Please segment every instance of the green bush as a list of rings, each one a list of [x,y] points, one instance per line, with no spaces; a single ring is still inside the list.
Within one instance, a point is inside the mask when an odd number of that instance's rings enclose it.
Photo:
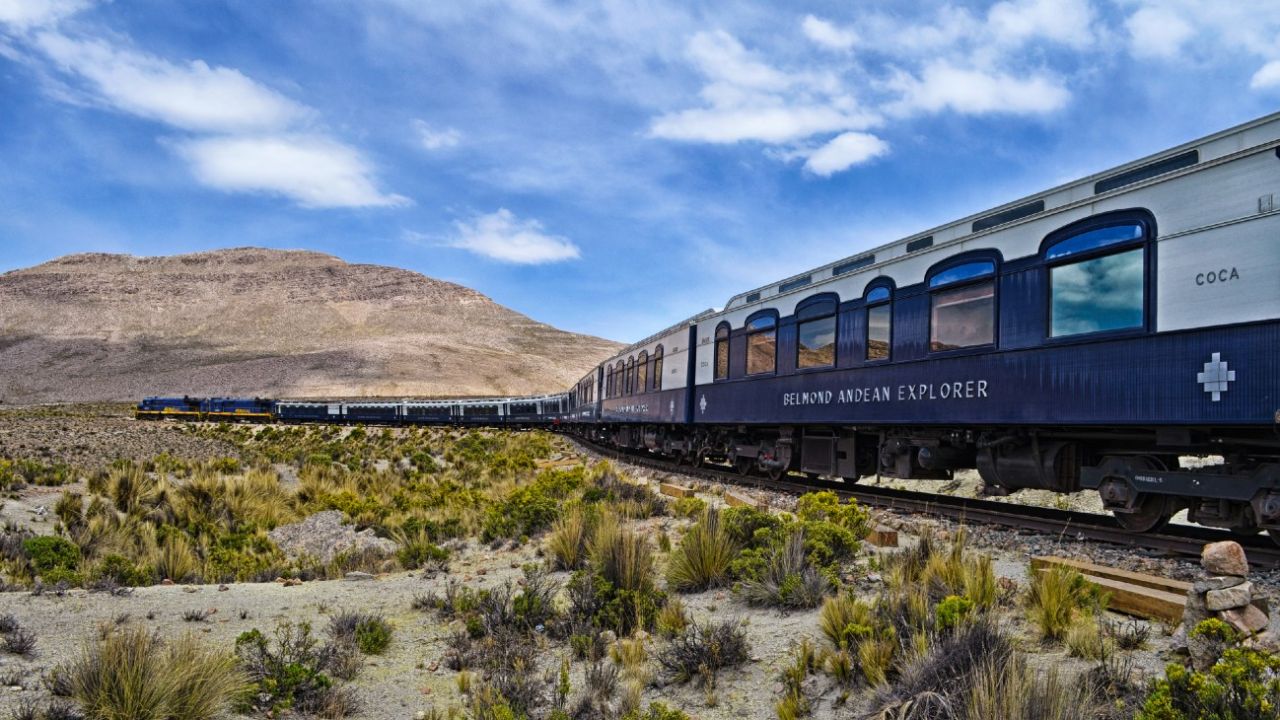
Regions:
[[[966,597],[951,595],[945,598],[937,605],[935,610],[936,626],[938,630],[947,630],[957,627],[969,617],[974,608],[974,603]]]
[[[706,501],[696,497],[682,497],[671,503],[670,508],[673,515],[691,519],[695,519],[701,515],[706,509],[707,505]]]
[[[355,628],[355,637],[356,643],[362,653],[369,655],[380,655],[384,653],[390,644],[392,633],[391,627],[386,621],[379,617],[370,617],[362,620]]]
[[[79,567],[80,553],[78,546],[65,538],[54,536],[36,536],[23,541],[23,549],[35,572],[43,577],[47,573],[58,570],[73,571]]]
[[[149,585],[154,581],[154,574],[147,568],[135,564],[125,557],[118,554],[108,554],[102,558],[94,569],[93,576],[95,580],[109,580],[120,585],[135,587]]]
[[[1135,720],[1247,720],[1280,718],[1280,657],[1249,648],[1234,648],[1226,651],[1220,661],[1205,673],[1196,672],[1177,664],[1167,665],[1165,678],[1157,680],[1152,686]]]
[[[691,720],[690,716],[677,708],[670,708],[663,703],[655,701],[649,705],[645,711],[635,709],[623,716],[621,720]]]
[[[242,667],[254,684],[254,693],[245,699],[245,710],[260,710],[275,713],[285,709],[292,709],[304,713],[332,712],[334,708],[351,702],[343,691],[334,685],[333,678],[350,659],[342,643],[323,646],[313,637],[310,624],[283,622],[276,627],[274,644],[261,631],[254,629],[241,634],[236,640],[235,651]]]
[[[549,528],[560,513],[561,507],[572,492],[583,484],[583,468],[575,468],[570,470],[550,470],[539,474],[532,483],[518,487],[510,494],[487,511],[481,535],[482,541],[488,542],[498,538],[511,538],[535,535]]]

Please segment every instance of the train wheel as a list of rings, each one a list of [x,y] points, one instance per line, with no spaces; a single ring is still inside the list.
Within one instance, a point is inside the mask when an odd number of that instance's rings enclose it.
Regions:
[[[1134,499],[1134,512],[1112,512],[1115,519],[1125,530],[1136,533],[1152,532],[1163,527],[1179,509],[1170,496],[1147,493],[1138,493]],[[1132,457],[1112,457],[1103,461],[1104,475],[1109,470],[1117,471],[1117,475],[1130,475],[1136,471],[1161,469],[1159,461],[1147,457],[1136,456]]]
[[[769,468],[766,473],[768,478],[772,481],[777,482],[787,475],[787,471],[786,468],[778,467],[780,468]]]
[[[1131,513],[1113,513],[1118,523],[1127,531],[1137,533],[1151,532],[1160,529],[1167,523],[1174,513],[1170,509],[1169,498],[1165,496],[1142,493],[1137,496],[1135,503],[1135,511]]]

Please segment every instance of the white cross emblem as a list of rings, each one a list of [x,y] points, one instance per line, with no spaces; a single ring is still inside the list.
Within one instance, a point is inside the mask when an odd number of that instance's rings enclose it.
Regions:
[[[701,398],[699,405],[701,411],[704,415],[707,405],[707,401],[704,393]]]
[[[1220,353],[1215,352],[1211,354],[1211,361],[1204,363],[1202,372],[1197,374],[1197,382],[1202,384],[1205,393],[1212,393],[1212,402],[1220,402],[1221,393],[1228,391],[1230,383],[1236,380],[1236,371],[1228,369],[1228,363],[1221,360]]]

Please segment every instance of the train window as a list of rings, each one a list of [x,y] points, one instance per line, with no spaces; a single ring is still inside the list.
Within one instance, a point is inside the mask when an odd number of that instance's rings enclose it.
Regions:
[[[797,308],[797,351],[796,364],[799,369],[830,367],[834,366],[836,361],[836,334],[837,330],[836,315],[838,300],[833,296],[819,296],[802,302]]]
[[[612,397],[619,397],[625,394],[625,366],[624,361],[620,359],[615,366],[615,383]]]
[[[1145,224],[1138,222],[1125,222],[1076,233],[1052,243],[1044,251],[1049,267],[1050,293],[1050,338],[1113,330],[1140,328],[1144,325],[1145,267],[1145,249],[1141,244],[1145,236]]]
[[[775,315],[769,314],[749,319],[746,325],[747,333],[747,353],[746,374],[751,375],[773,373],[776,369],[777,332],[776,328],[777,322]]]
[[[945,270],[934,275],[929,282],[929,288],[935,288],[967,280],[979,278],[994,273],[994,263],[989,261],[982,261],[959,265]]]
[[[870,288],[865,295],[866,309],[866,341],[865,360],[870,361],[890,360],[892,311],[891,298],[891,289],[888,285],[880,284]]]
[[[931,350],[940,351],[992,344],[994,340],[994,281],[986,281],[933,293],[931,300]]]
[[[635,384],[635,376],[636,372],[635,367],[635,358],[633,357],[628,359],[626,369],[624,394],[629,395],[634,392]]]
[[[730,331],[728,323],[723,323],[716,328],[714,347],[715,364],[714,371],[714,379],[727,379],[729,375],[729,347]]]
[[[657,391],[662,390],[662,381],[664,350],[663,345],[658,345],[655,350],[653,363],[654,367],[652,375],[652,390]]]
[[[649,357],[647,352],[643,352],[638,356],[637,365],[637,372],[636,393],[643,393],[648,390],[649,378]]]
[[[611,367],[606,370],[606,380],[605,384],[607,397],[612,395],[613,375],[613,371]]]

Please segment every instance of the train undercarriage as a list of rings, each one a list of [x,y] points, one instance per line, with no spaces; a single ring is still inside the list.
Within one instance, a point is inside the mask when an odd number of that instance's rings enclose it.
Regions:
[[[1177,428],[987,428],[962,430],[921,427],[705,426],[620,423],[597,425],[570,425],[567,429],[613,447],[644,451],[686,464],[725,464],[744,475],[759,474],[775,480],[792,473],[853,483],[870,476],[909,479],[952,479],[958,470],[977,470],[987,494],[1004,494],[1028,488],[1064,493],[1095,489],[1121,526],[1133,532],[1155,532],[1183,509],[1191,522],[1249,536],[1265,530],[1280,543],[1280,438],[1257,431]]]

